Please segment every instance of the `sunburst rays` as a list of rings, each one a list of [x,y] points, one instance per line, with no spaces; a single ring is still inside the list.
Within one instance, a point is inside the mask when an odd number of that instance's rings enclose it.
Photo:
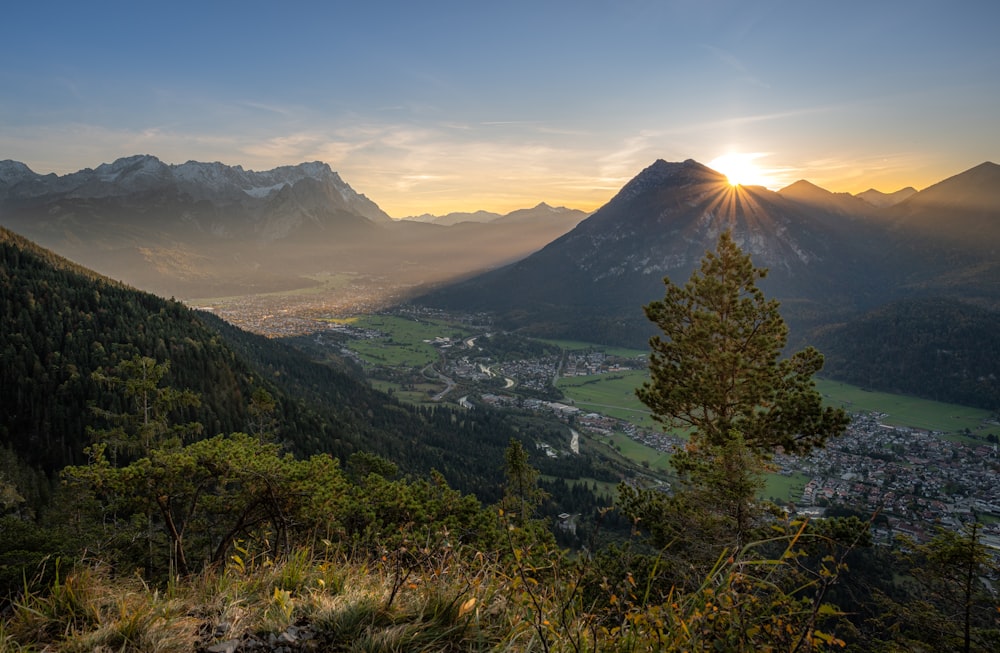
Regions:
[[[753,232],[759,232],[769,229],[773,220],[758,200],[753,191],[743,186],[720,182],[706,184],[705,192],[708,197],[705,203],[704,215],[710,216],[711,226],[721,230],[742,226]]]

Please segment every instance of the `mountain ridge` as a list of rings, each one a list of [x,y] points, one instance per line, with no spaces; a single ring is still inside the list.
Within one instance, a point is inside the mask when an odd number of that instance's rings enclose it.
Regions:
[[[190,160],[183,164],[166,164],[153,155],[139,154],[120,158],[110,163],[103,163],[95,169],[87,168],[64,175],[40,175],[21,162],[9,160],[0,161],[0,200],[22,200],[47,194],[90,199],[111,196],[120,196],[175,187],[196,201],[208,199],[235,201],[243,200],[250,201],[264,199],[286,187],[307,179],[330,183],[338,190],[343,201],[373,221],[382,222],[392,219],[363,194],[358,193],[324,162],[305,162],[292,166],[282,166],[259,172],[216,162],[201,162]]]
[[[724,229],[731,229],[738,245],[753,257],[756,265],[771,270],[762,287],[780,300],[801,335],[823,322],[872,309],[889,300],[927,293],[923,289],[943,267],[951,266],[950,289],[961,295],[982,294],[985,287],[970,274],[961,279],[952,257],[941,249],[942,234],[923,235],[919,251],[901,239],[899,213],[907,206],[921,206],[919,198],[929,192],[951,193],[970,176],[957,175],[890,208],[880,209],[848,194],[832,193],[803,180],[777,192],[758,187],[730,187],[723,175],[693,160],[671,163],[660,159],[638,173],[607,203],[573,229],[534,254],[503,269],[425,294],[418,302],[487,310],[494,308],[506,315],[512,328],[527,328],[536,309],[547,315],[539,319],[548,334],[585,336],[578,323],[584,306],[595,313],[591,321],[617,323],[617,328],[601,327],[589,336],[632,333],[630,344],[640,344],[650,332],[638,308],[662,293],[662,276],[685,279]],[[973,168],[978,184],[992,183],[994,169],[989,165]],[[969,258],[961,269],[996,266],[983,258]],[[1000,230],[979,241],[1000,241]],[[1000,302],[999,291],[992,301]]]

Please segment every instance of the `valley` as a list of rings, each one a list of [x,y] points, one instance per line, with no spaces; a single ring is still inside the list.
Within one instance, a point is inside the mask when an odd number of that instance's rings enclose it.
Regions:
[[[565,423],[577,445],[572,449],[567,441],[544,443],[545,453],[552,458],[573,456],[588,449],[603,457],[625,461],[634,472],[621,480],[642,485],[669,485],[673,479],[668,463],[670,455],[687,440],[682,432],[664,432],[634,393],[647,377],[645,352],[578,342],[531,339],[501,332],[483,315],[455,315],[411,307],[386,313],[332,321],[328,327],[307,337],[314,354],[324,348],[350,356],[364,368],[374,386],[410,403],[425,405],[442,403],[473,410],[478,406],[532,413]],[[973,512],[986,523],[985,540],[1000,545],[1000,488],[996,484],[1000,422],[992,411],[861,389],[841,382],[819,379],[816,384],[829,405],[842,407],[854,416],[846,434],[804,457],[777,455],[761,496],[808,514],[822,514],[827,507],[880,517],[876,536],[888,542],[894,532],[922,539],[930,536],[934,523],[957,529]]]

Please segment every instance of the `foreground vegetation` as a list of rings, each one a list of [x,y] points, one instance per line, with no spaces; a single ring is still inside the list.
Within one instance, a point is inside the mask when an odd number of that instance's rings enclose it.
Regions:
[[[155,590],[137,577],[116,577],[103,565],[82,563],[55,580],[47,592],[20,597],[0,624],[0,651],[52,650],[69,651],[194,651],[225,643],[233,650],[255,650],[277,641],[291,650],[356,651],[691,651],[730,650],[734,651],[839,649],[845,644],[825,629],[837,612],[832,606],[793,599],[771,586],[786,570],[762,565],[750,555],[719,563],[697,588],[660,597],[647,579],[602,577],[582,561],[572,562],[553,551],[512,548],[513,562],[468,549],[453,549],[439,539],[430,547],[392,549],[380,558],[358,559],[333,546],[317,551],[299,548],[278,561],[238,548],[224,567],[208,569],[194,577]]]

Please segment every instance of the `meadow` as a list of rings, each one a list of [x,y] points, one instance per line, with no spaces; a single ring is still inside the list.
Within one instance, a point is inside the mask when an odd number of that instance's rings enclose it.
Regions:
[[[643,428],[655,428],[658,423],[653,420],[651,412],[636,396],[635,391],[648,377],[648,373],[644,370],[627,371],[596,375],[559,378],[557,388],[565,394],[572,404],[585,411],[596,412],[620,419],[626,420]]]
[[[392,315],[368,315],[337,321],[361,328],[376,330],[386,335],[382,337],[367,339],[356,339],[351,341],[350,348],[366,361],[380,366],[422,368],[439,360],[440,355],[437,348],[430,342],[439,337],[464,338],[473,335],[456,325],[441,321],[427,320],[418,320]]]
[[[991,434],[1000,434],[1000,425],[986,423],[992,417],[990,411],[902,395],[871,391],[839,382],[822,379],[817,379],[816,387],[830,405],[842,407],[850,413],[867,412],[884,414],[882,421],[888,424],[937,431],[952,439],[967,440],[966,433],[982,437]]]
[[[902,395],[870,391],[844,383],[817,378],[816,386],[828,405],[842,407],[850,413],[867,412],[884,414],[883,421],[888,424],[937,431],[952,439],[968,440],[966,432],[981,439],[990,433],[1000,435],[1000,425],[987,423],[992,415],[990,411]],[[649,377],[644,370],[620,373],[559,379],[558,387],[574,404],[584,409],[631,421],[639,426],[651,428],[657,426],[646,408],[635,395],[635,390]]]

